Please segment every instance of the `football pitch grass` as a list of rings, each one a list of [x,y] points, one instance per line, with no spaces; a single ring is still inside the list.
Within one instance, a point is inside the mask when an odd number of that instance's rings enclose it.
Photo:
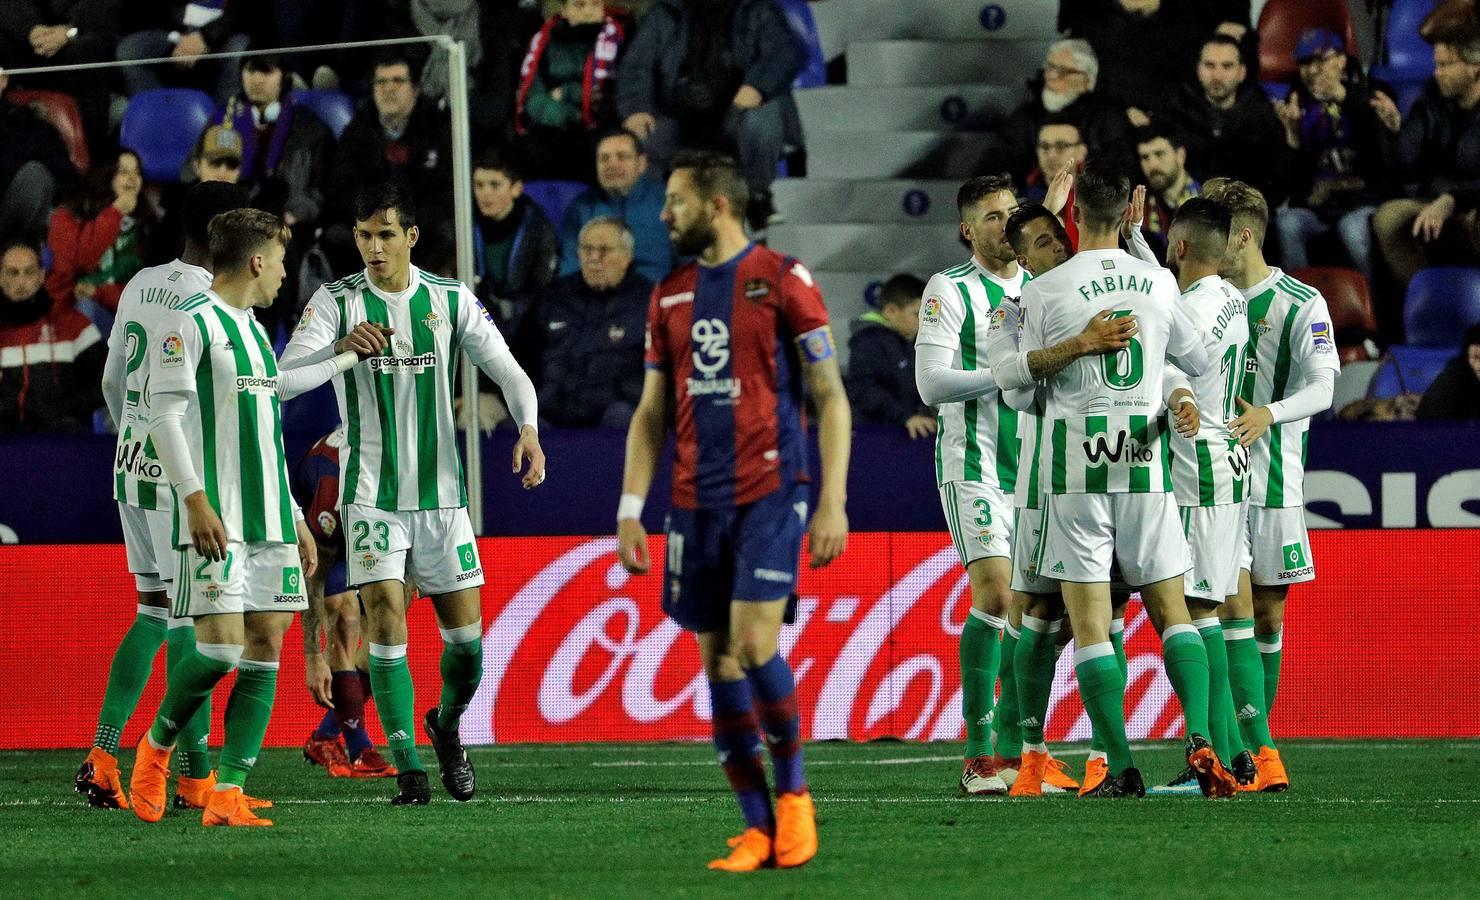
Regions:
[[[267,750],[252,777],[248,792],[275,800],[272,829],[203,829],[197,812],[172,810],[161,824],[145,825],[130,812],[92,810],[70,788],[81,751],[0,752],[0,896],[399,897],[667,897],[671,896],[932,897],[1464,897],[1480,891],[1480,742],[1289,742],[1282,748],[1295,788],[1284,795],[1242,795],[1226,802],[1179,797],[1118,801],[964,799],[956,796],[960,744],[807,744],[809,781],[817,801],[822,850],[803,869],[728,876],[703,867],[740,828],[736,806],[707,744],[498,746],[470,750],[479,776],[479,796],[467,805],[449,800],[432,771],[433,803],[427,807],[391,808],[394,780],[332,780],[293,750]],[[1182,767],[1177,746],[1138,746],[1137,761],[1148,781],[1165,781]],[[1058,752],[1076,773],[1083,770],[1084,747],[1064,746]]]

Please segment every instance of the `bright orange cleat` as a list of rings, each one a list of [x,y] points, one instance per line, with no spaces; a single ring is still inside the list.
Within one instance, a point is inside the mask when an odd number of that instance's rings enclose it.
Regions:
[[[777,799],[776,807],[777,829],[773,843],[776,865],[780,868],[791,868],[803,865],[817,854],[819,843],[815,817],[815,809],[810,792],[781,794]]]
[[[1238,792],[1239,786],[1237,780],[1217,756],[1210,744],[1200,735],[1195,733],[1188,736],[1186,745],[1188,766],[1194,770],[1203,796],[1210,798],[1225,798],[1234,796]]]
[[[213,770],[206,778],[199,779],[182,776],[178,779],[174,801],[174,807],[181,809],[205,809],[217,781],[217,773]],[[244,794],[243,797],[249,808],[253,809],[272,808],[273,803],[269,800],[252,797]]]
[[[1282,792],[1289,789],[1290,782],[1278,750],[1264,745],[1254,757],[1256,772],[1253,790],[1261,792]]]
[[[78,793],[84,795],[91,806],[110,809],[129,809],[128,801],[122,786],[121,774],[115,757],[98,747],[93,747],[75,776],[73,789]]]
[[[1068,775],[1066,766],[1062,761],[1050,756],[1043,775],[1043,782],[1045,786],[1065,792],[1077,791],[1080,786],[1078,782]]]
[[[240,788],[233,787],[227,790],[212,790],[202,816],[202,824],[206,827],[226,826],[235,827],[251,826],[264,827],[274,825],[271,820],[260,818],[253,813],[246,797]]]
[[[173,747],[161,750],[155,748],[149,739],[147,729],[137,744],[134,767],[131,773],[129,792],[129,799],[136,815],[143,821],[153,823],[163,818],[168,797],[169,762]]]
[[[304,746],[303,755],[307,761],[325,768],[330,777],[350,777],[354,774],[341,737],[337,735],[332,739],[323,739],[310,735]]]
[[[1108,767],[1107,762],[1104,758],[1092,757],[1087,760],[1084,779],[1079,790],[1079,796],[1084,796],[1095,789],[1104,781],[1108,774]]]
[[[758,828],[749,828],[742,835],[728,839],[728,845],[733,849],[727,857],[712,860],[707,867],[712,870],[732,872],[747,872],[775,866],[772,838]]]
[[[1016,780],[1007,795],[1014,797],[1037,797],[1042,795],[1042,785],[1050,758],[1049,754],[1041,752],[1025,750],[1022,756],[1022,763]]]
[[[352,768],[351,777],[358,778],[377,778],[396,777],[399,773],[397,767],[387,762],[375,747],[369,747],[361,752],[354,762]]]

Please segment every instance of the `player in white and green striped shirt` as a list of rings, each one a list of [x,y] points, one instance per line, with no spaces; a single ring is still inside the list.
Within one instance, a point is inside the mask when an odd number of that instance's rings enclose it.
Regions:
[[[318,362],[342,346],[355,322],[370,321],[391,335],[387,351],[334,381],[347,443],[341,458],[340,498],[350,584],[360,586],[376,705],[399,771],[396,805],[423,805],[431,800],[426,774],[415,748],[415,702],[407,659],[404,585],[408,579],[433,600],[444,645],[440,704],[425,714],[424,727],[437,753],[444,787],[459,802],[473,798],[476,776],[458,737],[459,720],[481,681],[482,629],[480,594],[483,572],[466,506],[466,487],[457,446],[454,404],[458,367],[464,352],[499,385],[521,435],[514,451],[514,472],[529,464],[522,483],[532,489],[544,480],[544,457],[537,438],[537,395],[483,306],[464,284],[428,274],[410,264],[411,250],[418,240],[414,202],[404,187],[388,184],[364,189],[356,199],[354,236],[366,270],[323,286],[310,301],[282,360],[287,368]]]

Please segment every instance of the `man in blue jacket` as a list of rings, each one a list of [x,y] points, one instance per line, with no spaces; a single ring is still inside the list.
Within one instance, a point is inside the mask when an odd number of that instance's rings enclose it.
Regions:
[[[638,136],[624,129],[612,129],[600,135],[596,147],[596,169],[598,185],[575,198],[567,209],[561,227],[561,275],[571,275],[580,270],[579,235],[586,224],[596,218],[609,217],[623,220],[631,232],[635,244],[633,269],[650,282],[660,281],[673,268],[673,252],[667,227],[660,219],[665,200],[663,183],[648,173],[648,160]]]

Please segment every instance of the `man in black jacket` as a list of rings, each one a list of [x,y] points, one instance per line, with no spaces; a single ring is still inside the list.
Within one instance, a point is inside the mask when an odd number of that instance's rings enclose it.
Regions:
[[[22,0],[5,3],[0,18],[0,69],[10,69],[90,63],[112,60],[118,37],[120,0]],[[110,95],[106,70],[85,70],[26,76],[16,86],[65,92],[76,100],[89,146],[95,148],[104,146],[108,136]]]
[[[168,57],[175,59],[174,66],[131,66],[122,70],[129,96],[170,84],[200,88],[213,94],[218,103],[223,103],[236,92],[236,64],[234,60],[198,62],[200,54],[246,50],[250,44],[248,13],[250,0],[228,0],[223,4],[181,3],[162,3],[157,0],[131,0],[126,3],[124,18],[129,31],[118,43],[115,56],[121,61]]]
[[[905,428],[911,438],[930,437],[937,431],[937,421],[932,410],[920,400],[914,377],[914,341],[918,328],[918,316],[925,283],[913,275],[897,274],[884,283],[879,295],[879,310],[867,312],[853,322],[849,345],[849,365],[845,385],[857,422]]]
[[[1459,353],[1443,369],[1425,393],[1416,411],[1416,418],[1420,420],[1460,421],[1480,420],[1480,324],[1468,329]]]
[[[12,103],[4,94],[8,86],[8,77],[0,71],[0,241],[18,237],[37,247],[46,239],[54,196],[66,194],[75,184],[78,174],[72,164],[66,147],[56,129],[40,118],[28,107]]]
[[[1273,208],[1282,203],[1288,192],[1290,158],[1283,129],[1270,101],[1257,84],[1249,83],[1238,40],[1217,33],[1203,43],[1197,64],[1196,81],[1185,85],[1176,101],[1157,122],[1170,123],[1187,143],[1187,168],[1199,182],[1214,177],[1229,177],[1257,187]]]

